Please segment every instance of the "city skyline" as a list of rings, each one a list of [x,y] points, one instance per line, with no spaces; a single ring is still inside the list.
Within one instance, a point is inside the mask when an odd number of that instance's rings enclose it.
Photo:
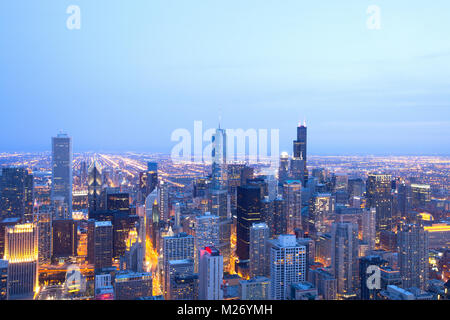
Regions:
[[[0,2],[0,103],[1,107],[0,146],[0,305],[6,300],[61,300],[81,301],[118,300],[172,301],[163,305],[163,316],[272,315],[280,311],[303,310],[304,301],[347,301],[450,300],[450,47],[448,43],[450,1],[436,0],[430,4],[419,1],[355,0],[306,3],[296,0],[197,1],[45,0],[34,1],[17,0]]]

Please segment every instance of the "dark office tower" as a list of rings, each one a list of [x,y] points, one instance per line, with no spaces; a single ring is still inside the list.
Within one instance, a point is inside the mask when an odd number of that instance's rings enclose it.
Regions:
[[[289,179],[290,166],[289,165],[289,157],[288,153],[284,152],[282,152],[280,158],[280,165],[278,171],[278,176],[279,184],[282,185],[286,182],[285,181]]]
[[[33,205],[33,176],[29,174],[27,169],[23,168],[12,168],[3,168],[0,178],[0,200],[1,218],[12,218],[17,217],[25,221],[32,221]]]
[[[352,179],[348,179],[348,192],[350,199],[354,197],[361,197],[363,194],[365,189],[365,185],[363,179],[359,178],[350,178]]]
[[[101,195],[103,182],[102,181],[102,169],[98,162],[94,159],[89,168],[88,173],[88,199],[89,215],[96,211],[101,209]]]
[[[306,124],[297,126],[297,139],[293,143],[293,158],[291,164],[291,169],[292,177],[302,181],[303,185],[306,185],[308,179],[307,162],[307,129]],[[292,165],[294,166],[292,169]]]
[[[412,192],[410,184],[409,184],[405,182],[400,182],[402,183],[397,184],[397,189],[398,191],[397,196],[397,200],[398,212],[399,216],[408,219],[409,223],[413,221],[415,217],[411,217],[410,213],[412,209],[413,202],[412,197]]]
[[[308,216],[306,225],[307,231],[310,235],[314,236],[318,233],[323,233],[327,231],[327,220],[330,220],[330,217],[334,210],[334,205],[332,199],[331,193],[317,193],[312,196],[310,200]]]
[[[194,261],[189,259],[185,259],[181,260],[169,260],[169,277],[168,296],[170,300],[197,300],[198,296],[198,275],[194,273]]]
[[[273,228],[271,231],[271,235],[272,237],[278,235],[286,234],[287,232],[287,218],[286,213],[284,209],[284,201],[282,196],[278,195],[276,199],[273,202]]]
[[[227,164],[228,178],[228,192],[230,196],[230,207],[232,214],[235,214],[237,209],[237,187],[242,186],[240,185],[245,185],[248,179],[253,179],[253,168],[250,167],[244,164]]]
[[[428,258],[428,232],[424,230],[423,225],[413,224],[400,225],[400,230],[397,233],[398,257],[398,263],[403,282],[403,288],[417,287],[425,291],[429,276],[428,271],[429,267]]]
[[[413,208],[417,209],[422,208],[429,204],[431,201],[431,187],[430,185],[420,184],[411,184],[412,199],[413,203]]]
[[[206,198],[208,195],[208,193],[210,181],[208,178],[204,177],[199,177],[201,178],[197,178],[194,180],[193,193],[193,197],[196,198]]]
[[[147,171],[143,172],[140,173],[139,182],[139,184],[140,190],[144,199],[157,187],[158,181],[158,164],[154,162],[148,162],[147,165]]]
[[[70,137],[66,134],[58,134],[57,137],[52,137],[52,183],[51,198],[60,197],[64,197],[64,201],[67,205],[71,217],[72,211],[72,184],[73,180],[72,165],[72,142]]]
[[[322,168],[314,168],[312,171],[312,176],[318,179],[318,183],[323,184],[326,182],[327,178],[327,173],[326,169]]]
[[[113,227],[113,258],[118,259],[125,254],[126,250],[126,241],[129,235],[129,232],[134,229],[138,222],[140,218],[136,215],[130,215],[125,212],[116,211],[118,212],[114,212],[112,221]]]
[[[88,180],[88,169],[86,161],[82,161],[80,165],[80,184],[83,186],[87,186]]]
[[[376,272],[377,272],[373,266],[376,266],[382,268],[387,267],[388,263],[387,261],[376,255],[372,255],[370,256],[366,256],[359,259],[359,267],[360,289],[360,300],[376,300],[377,294],[381,289],[381,277],[378,283],[369,278]]]
[[[121,271],[123,272],[119,272],[115,275],[114,284],[115,300],[136,300],[139,298],[152,296],[152,289],[153,281],[151,273],[143,272],[138,272],[138,273],[126,271]]]
[[[358,270],[357,266],[358,258],[358,226],[355,224],[347,222],[341,222],[337,223],[333,223],[331,233],[332,237],[331,254],[332,269],[337,281],[337,289],[338,297],[345,300],[356,298],[358,283]]]
[[[274,201],[270,201],[268,197],[264,197],[264,198],[261,202],[261,221],[265,222],[267,224],[269,231],[269,238],[270,236],[271,238],[274,227]]]
[[[53,226],[53,258],[61,258],[72,257],[77,255],[77,248],[78,244],[77,237],[77,230],[78,226],[77,221],[70,219],[63,219],[61,220],[53,220],[52,224]]]
[[[366,194],[367,200],[366,207],[371,208],[376,208],[376,229],[378,235],[380,231],[386,230],[390,231],[392,228],[393,217],[392,212],[391,180],[391,175],[386,174],[382,174],[370,173],[367,180],[366,187]]]
[[[301,199],[302,187],[301,181],[297,180],[287,180],[283,186],[283,190],[284,208],[285,214],[287,221],[287,234],[294,234],[295,229],[302,229],[302,222],[301,217],[302,203]]]
[[[112,263],[113,255],[113,227],[110,221],[102,221],[88,220],[88,259],[89,263],[93,264],[96,269],[106,268],[111,267]]]
[[[249,260],[250,229],[253,224],[261,221],[261,188],[256,186],[247,186],[238,187],[237,194],[237,220],[236,235],[237,239],[236,250],[237,255],[240,261]]]
[[[1,260],[0,258],[0,301],[4,300],[8,300],[8,261],[6,260]]]
[[[105,195],[106,199],[105,204],[106,202],[106,208],[104,209],[111,211],[118,211],[122,212],[129,213],[130,209],[130,198],[129,193],[106,193]]]

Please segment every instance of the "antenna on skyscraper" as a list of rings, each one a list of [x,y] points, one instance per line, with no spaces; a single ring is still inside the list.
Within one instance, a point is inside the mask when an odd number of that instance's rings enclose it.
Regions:
[[[219,124],[218,128],[220,129],[221,127],[221,123],[222,117],[221,112],[221,108],[219,108]]]

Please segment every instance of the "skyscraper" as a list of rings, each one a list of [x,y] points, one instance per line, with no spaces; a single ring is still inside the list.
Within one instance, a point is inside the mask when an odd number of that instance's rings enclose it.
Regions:
[[[88,229],[88,261],[95,266],[96,269],[99,269],[111,267],[112,263],[113,255],[113,227],[111,221],[101,221],[89,220]]]
[[[227,141],[226,130],[219,127],[216,131],[212,136],[212,187],[215,189],[221,189],[228,188],[228,184],[227,173],[228,175],[227,166]]]
[[[199,256],[200,256],[199,273],[199,300],[223,300],[223,257],[217,249],[213,247],[206,247],[200,251]]]
[[[102,168],[95,158],[91,164],[88,169],[88,201],[89,213],[90,215],[96,211],[101,209],[101,196],[103,183],[102,178]]]
[[[331,265],[334,275],[337,280],[337,289],[338,297],[342,299],[352,299],[356,298],[357,291],[358,269],[358,225],[348,222],[336,222],[338,223],[333,223],[331,231],[332,240],[331,253]]]
[[[11,167],[9,168],[3,168],[0,178],[0,218],[12,218],[17,217],[26,222],[32,222],[33,204],[33,176],[24,168],[17,168]]]
[[[401,225],[399,231],[397,232],[398,258],[398,264],[403,282],[403,288],[417,287],[425,291],[429,277],[428,246],[428,232],[424,230],[423,225],[413,224]]]
[[[6,260],[0,259],[0,301],[4,300],[8,300],[8,261]]]
[[[5,252],[4,259],[8,261],[8,272],[9,290],[8,295],[10,299],[28,297],[32,296],[38,284],[38,244],[37,231],[35,227],[31,222],[26,224],[20,224],[6,228],[5,247]]]
[[[270,291],[271,299],[278,300],[288,300],[290,284],[306,281],[306,250],[305,246],[299,245],[294,235],[280,235],[277,239],[269,240],[270,252]]]
[[[61,133],[52,138],[52,181],[51,198],[54,199],[57,197],[64,197],[64,204],[66,202],[70,217],[72,213],[72,172],[72,142],[70,137],[66,134]]]
[[[166,298],[168,294],[169,278],[169,261],[174,260],[178,260],[189,259],[194,260],[194,237],[183,232],[172,236],[167,236],[162,238],[163,244],[163,289],[164,289],[163,293]]]
[[[302,203],[301,196],[302,190],[302,186],[301,181],[297,180],[287,180],[283,186],[283,195],[285,215],[287,219],[287,234],[295,234],[295,229],[302,230],[302,221],[301,217]]]
[[[52,233],[53,242],[52,246],[53,248],[53,252],[52,256],[56,258],[72,257],[77,255],[77,251],[78,241],[77,232],[78,226],[77,221],[70,219],[57,219],[52,222],[53,231]]]
[[[296,180],[300,180],[305,187],[308,180],[307,159],[307,129],[306,124],[297,126],[297,139],[293,143],[293,156],[291,162],[291,177]]]
[[[368,244],[368,249],[371,250],[375,249],[376,233],[376,209],[374,208],[366,208],[362,213],[361,221],[362,227],[361,226],[362,232],[362,240]]]
[[[389,231],[392,229],[393,220],[392,211],[391,180],[392,180],[391,175],[385,174],[369,173],[366,185],[367,208],[376,208],[376,230],[378,235],[380,231],[386,230]]]
[[[270,300],[270,279],[266,277],[261,276],[247,280],[243,280],[239,281],[239,294],[240,300]]]
[[[269,229],[266,223],[254,223],[250,229],[249,257],[249,272],[251,278],[259,276],[265,276],[268,274],[268,270],[269,262],[267,258],[267,242],[269,239]]]
[[[219,231],[219,216],[211,215],[208,211],[205,215],[199,216],[196,217],[195,230],[195,246],[197,253],[202,249],[206,247],[216,247],[220,244]],[[196,260],[196,265],[198,262]]]
[[[372,255],[370,256],[366,256],[359,259],[359,268],[360,290],[360,300],[376,300],[377,294],[381,289],[381,276],[379,282],[380,286],[378,288],[376,282],[372,283],[369,278],[375,271],[371,269],[370,270],[371,266],[386,267],[388,263],[387,261],[376,255]],[[381,275],[381,270],[379,274]]]
[[[168,274],[169,272],[168,297],[171,300],[196,300],[198,297],[198,275],[194,273],[194,261],[190,259],[183,259],[181,260],[170,260],[169,263]]]
[[[46,210],[40,207],[34,215],[34,222],[37,228],[38,236],[38,247],[39,265],[50,264],[53,250],[53,245],[52,236],[53,232],[52,221],[52,213],[50,210]]]
[[[250,229],[253,224],[261,221],[261,190],[258,186],[244,186],[238,187],[237,194],[238,197],[237,202],[237,218],[236,235],[237,239],[236,250],[237,255],[240,261],[244,261],[249,259]]]

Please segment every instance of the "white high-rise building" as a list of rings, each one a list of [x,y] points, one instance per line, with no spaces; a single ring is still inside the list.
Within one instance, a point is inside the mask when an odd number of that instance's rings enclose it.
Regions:
[[[213,247],[205,247],[204,249],[199,251],[200,260],[199,265],[199,300],[223,300],[223,257],[217,249]]]
[[[52,200],[60,197],[64,197],[64,202],[67,206],[70,218],[72,213],[72,184],[73,180],[72,151],[72,142],[70,137],[66,134],[59,133],[56,137],[52,137],[52,181],[51,196]]]
[[[289,295],[290,284],[306,281],[306,247],[298,244],[295,235],[281,235],[276,239],[268,241],[270,248],[270,277],[271,281],[270,290],[271,299],[278,300],[286,300]]]

